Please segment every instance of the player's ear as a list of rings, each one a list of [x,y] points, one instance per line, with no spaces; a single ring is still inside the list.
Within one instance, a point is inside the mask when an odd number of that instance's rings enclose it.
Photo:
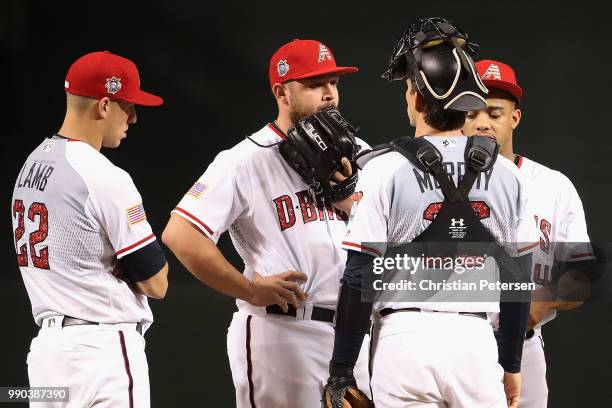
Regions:
[[[512,116],[512,128],[514,131],[519,124],[521,119],[522,113],[520,109],[516,108],[513,113]]]
[[[420,113],[423,112],[424,108],[424,102],[422,94],[420,92],[416,92],[416,93],[414,96],[415,110]]]
[[[96,106],[97,115],[101,118],[106,118],[110,109],[110,99],[107,97],[102,97],[98,102]]]
[[[274,95],[276,100],[285,104],[288,104],[287,95],[287,90],[284,84],[279,83],[275,83],[272,88],[272,91]]]

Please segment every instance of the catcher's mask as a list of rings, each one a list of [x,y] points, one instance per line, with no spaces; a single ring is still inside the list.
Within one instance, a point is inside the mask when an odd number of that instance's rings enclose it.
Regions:
[[[461,111],[481,110],[486,107],[486,96],[488,91],[482,82],[475,67],[472,57],[478,49],[478,45],[468,40],[468,35],[453,22],[440,17],[422,18],[411,25],[397,41],[383,77],[389,81],[412,79],[426,102],[441,105],[446,109]]]

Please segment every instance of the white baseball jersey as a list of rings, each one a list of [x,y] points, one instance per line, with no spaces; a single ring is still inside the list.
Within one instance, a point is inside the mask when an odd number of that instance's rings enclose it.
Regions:
[[[344,249],[362,252],[378,257],[385,254],[387,243],[407,243],[419,236],[431,223],[440,209],[444,198],[441,188],[433,176],[417,168],[398,152],[391,152],[370,160],[365,166],[357,186],[357,191],[363,193],[362,199],[354,205],[346,237],[343,243]],[[527,208],[527,198],[518,170],[514,164],[500,155],[492,169],[480,174],[469,194],[472,207],[480,220],[498,242],[504,245],[514,257],[532,250],[537,239],[532,227],[525,221],[532,219]],[[464,154],[467,136],[443,137],[430,137],[426,137],[442,154],[445,169],[457,186],[465,171]],[[403,302],[400,307],[417,307],[434,310],[499,312],[498,302],[447,302],[421,302],[417,303]],[[393,305],[379,303],[373,307],[375,311]]]
[[[235,247],[245,264],[244,275],[250,279],[255,271],[265,277],[289,270],[302,271],[308,278],[301,288],[307,293],[309,303],[335,308],[339,284],[345,265],[346,255],[340,246],[346,230],[347,216],[329,203],[317,202],[308,191],[307,186],[281,156],[277,147],[266,148],[258,146],[251,140],[246,139],[232,148],[221,152],[183,198],[173,212],[191,222],[216,243],[220,235],[228,229]],[[272,125],[268,124],[250,137],[260,145],[269,145],[280,141],[285,136]],[[238,309],[253,308],[244,301],[237,300]],[[359,146],[368,147],[363,141],[358,140]]]
[[[584,212],[581,201],[573,184],[565,175],[527,158],[518,155],[516,164],[523,176],[530,202],[530,207],[534,214],[534,225],[538,235],[540,254],[538,262],[534,262],[532,274],[533,282],[540,286],[548,285],[551,280],[551,271],[554,261],[570,262],[594,259],[593,252],[587,230]],[[557,311],[551,311],[547,317],[540,322],[539,326],[553,319]],[[568,243],[560,246],[556,243]]]
[[[150,324],[153,320],[146,296],[134,294],[125,282],[111,275],[116,260],[141,249],[156,239],[146,219],[141,197],[128,174],[113,164],[89,144],[55,135],[44,140],[28,157],[20,172],[15,185],[11,203],[14,237],[18,263],[31,302],[34,319],[39,326],[45,317],[63,315],[100,323],[141,322]]]

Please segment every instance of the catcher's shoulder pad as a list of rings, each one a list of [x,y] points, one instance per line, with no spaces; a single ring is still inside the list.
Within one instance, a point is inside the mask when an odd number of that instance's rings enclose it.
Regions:
[[[465,161],[475,172],[481,172],[489,170],[494,164],[498,155],[500,146],[496,142],[495,140],[487,136],[472,136],[468,138],[465,150]]]
[[[442,160],[442,155],[435,146],[425,139],[420,137],[416,138],[408,136],[404,136],[395,139],[389,143],[382,144],[375,146],[370,150],[365,151],[359,154],[356,161],[361,169],[368,162],[374,158],[393,151],[400,153],[414,165],[422,171],[428,171],[429,166],[434,162]]]

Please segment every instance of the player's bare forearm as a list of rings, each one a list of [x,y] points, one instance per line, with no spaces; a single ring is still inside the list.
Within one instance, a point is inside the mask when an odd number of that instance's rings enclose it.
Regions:
[[[149,297],[157,299],[163,299],[166,294],[168,286],[168,282],[167,277],[169,268],[167,262],[161,270],[151,277],[145,280],[140,282],[136,282],[135,288],[138,292],[143,294]]]
[[[255,272],[251,282],[244,275],[231,265],[218,249],[212,240],[202,234],[193,224],[179,216],[173,214],[163,233],[162,240],[168,246],[183,265],[199,280],[208,286],[222,293],[235,298],[244,300],[255,306],[259,307],[277,304],[287,313],[289,302],[297,308],[307,297],[297,282],[306,280],[306,275],[296,271],[287,271],[271,276],[261,276]]]
[[[503,380],[505,395],[506,393],[507,404],[509,408],[516,408],[519,406],[521,387],[521,373],[511,373],[505,372]]]
[[[251,286],[250,281],[231,265],[219,250],[211,239],[205,236],[189,222],[181,217],[173,214],[162,235],[162,240],[191,274],[208,286],[220,292],[232,297],[245,300],[249,297]]]
[[[570,310],[575,308],[583,304],[585,302],[579,301],[557,301],[559,302],[554,302],[554,308],[558,310]]]
[[[528,329],[532,329],[534,327],[547,316],[550,311],[555,310],[570,310],[580,306],[583,302],[554,301],[553,301],[536,301],[531,303],[530,310],[529,320],[528,325]]]

